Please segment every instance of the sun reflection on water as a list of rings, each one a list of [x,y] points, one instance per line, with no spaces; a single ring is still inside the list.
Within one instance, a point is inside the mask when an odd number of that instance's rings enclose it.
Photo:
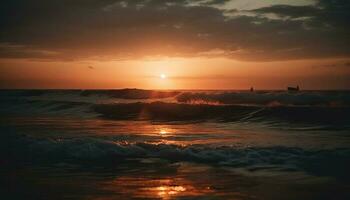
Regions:
[[[159,132],[160,135],[166,135],[168,133],[167,130],[163,129],[162,128]]]
[[[120,177],[111,182],[110,189],[120,192],[127,197],[130,197],[144,199],[160,199],[165,200],[182,198],[186,197],[187,198],[199,196],[204,196],[210,194],[214,192],[213,190],[208,188],[207,185],[195,185],[191,180],[180,178],[172,178],[150,177]]]
[[[186,188],[183,186],[161,186],[154,189],[157,191],[158,191],[157,195],[164,199],[166,199],[173,195],[177,195],[179,193],[186,191]]]
[[[155,130],[156,133],[161,136],[170,136],[170,134],[176,134],[176,130],[172,129],[167,126],[159,126],[161,127],[157,127]]]

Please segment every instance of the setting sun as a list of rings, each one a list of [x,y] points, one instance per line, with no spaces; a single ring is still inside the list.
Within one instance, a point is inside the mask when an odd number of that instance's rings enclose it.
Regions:
[[[162,79],[166,79],[168,77],[164,74],[161,74],[160,77]]]

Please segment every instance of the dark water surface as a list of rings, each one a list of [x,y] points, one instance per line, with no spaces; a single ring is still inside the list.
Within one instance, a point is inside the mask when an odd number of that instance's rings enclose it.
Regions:
[[[128,89],[122,90],[6,90],[0,91],[0,151],[1,199],[350,199],[350,91],[309,91],[294,93],[279,91],[259,91],[254,93],[243,91],[153,91]]]

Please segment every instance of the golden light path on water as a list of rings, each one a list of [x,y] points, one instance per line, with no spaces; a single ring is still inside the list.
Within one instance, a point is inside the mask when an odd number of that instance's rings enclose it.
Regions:
[[[207,144],[225,146],[225,145],[262,146],[268,146],[273,144],[298,146],[303,144],[304,136],[299,133],[290,132],[288,135],[282,135],[277,131],[271,130],[265,131],[258,126],[255,128],[253,125],[247,124],[248,131],[242,124],[239,128],[233,124],[228,124],[223,125],[216,123],[185,124],[181,123],[164,123],[135,121],[131,122],[93,119],[77,120],[70,118],[16,118],[12,119],[8,118],[6,123],[15,125],[17,129],[22,129],[26,130],[31,127],[34,137],[46,137],[48,133],[54,139],[60,139],[71,138],[72,134],[87,137],[113,137],[115,142],[125,142],[125,135],[135,140],[127,141],[128,143],[139,142],[144,142],[157,144],[161,143],[178,145],[183,146],[201,144]],[[311,137],[315,144],[323,146],[327,145],[342,146],[348,146],[345,140],[343,144],[338,140],[331,141],[322,137],[318,137],[307,135],[307,138]],[[53,135],[52,131],[60,133]]]
[[[160,199],[164,200],[173,199],[177,199],[183,197],[193,197],[204,196],[216,192],[208,185],[198,185],[190,180],[180,177],[149,177],[148,178],[146,174],[144,178],[143,176],[137,177],[120,177],[107,184],[109,186],[104,189],[111,190],[116,189],[119,191],[123,191],[122,194],[132,194],[132,198],[137,198],[144,199],[142,198],[153,199]]]
[[[154,189],[159,193],[157,193],[159,196],[164,198],[164,199],[168,198],[168,196],[176,195],[182,192],[185,192],[186,190],[186,188],[182,186],[161,186]]]
[[[251,171],[245,169],[231,168],[224,165],[218,167],[217,163],[226,159],[209,160],[217,155],[221,157],[225,156],[225,150],[234,151],[234,148],[261,148],[275,146],[275,144],[296,147],[301,146],[332,147],[348,146],[348,142],[335,139],[320,137],[311,134],[303,135],[299,132],[291,132],[282,135],[278,131],[259,129],[255,130],[253,125],[247,124],[248,130],[242,125],[238,127],[228,123],[223,124],[215,123],[195,123],[140,121],[120,121],[93,119],[51,118],[40,117],[36,118],[22,118],[3,118],[3,124],[11,124],[19,132],[27,134],[31,141],[35,141],[38,137],[41,145],[49,142],[42,142],[49,138],[54,148],[59,147],[60,153],[70,145],[76,145],[70,150],[83,149],[79,152],[83,156],[90,157],[92,153],[116,153],[103,159],[93,160],[92,165],[82,168],[75,164],[59,164],[60,170],[53,168],[50,172],[33,169],[33,173],[26,171],[8,175],[20,179],[25,176],[32,176],[40,182],[47,185],[49,191],[61,196],[62,191],[71,191],[92,197],[87,199],[101,200],[112,199],[139,199],[230,199],[234,200],[253,199],[260,195],[275,195],[278,200],[281,193],[275,192],[275,188],[280,188],[286,196],[298,194],[303,197],[310,191],[321,190],[329,186],[326,178],[319,179],[298,171],[284,171],[260,169]],[[202,152],[204,157],[208,155],[209,159],[202,162],[197,162],[186,157],[189,153],[197,153],[205,148],[210,150]],[[140,156],[124,157],[127,150]],[[311,189],[299,190],[301,183],[307,185]],[[50,190],[54,188],[64,186],[67,190]],[[335,191],[345,192],[336,185]],[[311,138],[313,143],[302,144],[305,140],[309,142]],[[98,163],[107,158],[107,162]],[[77,140],[71,137],[80,137]]]
[[[161,127],[159,130],[159,135],[164,136],[165,136],[170,133],[173,133],[174,131],[174,130],[167,128]]]

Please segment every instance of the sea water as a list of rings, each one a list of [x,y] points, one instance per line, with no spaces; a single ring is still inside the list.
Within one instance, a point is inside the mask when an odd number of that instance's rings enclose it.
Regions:
[[[303,91],[294,93],[283,91],[160,91],[125,89],[123,90],[1,90],[0,95],[0,151],[1,199],[350,199],[350,91]]]

